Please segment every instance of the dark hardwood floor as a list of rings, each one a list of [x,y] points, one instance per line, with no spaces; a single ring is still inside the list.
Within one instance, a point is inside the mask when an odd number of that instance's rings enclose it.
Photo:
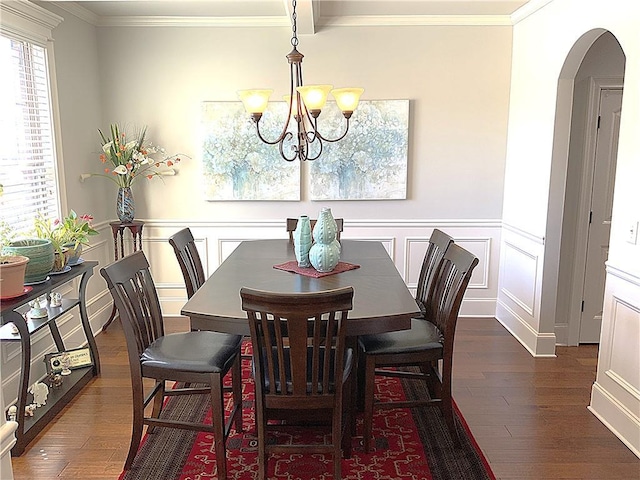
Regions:
[[[458,325],[454,361],[454,397],[498,479],[529,479],[640,480],[640,460],[587,410],[591,386],[596,376],[597,346],[558,347],[557,358],[534,359],[495,319],[461,319]],[[97,338],[102,364],[101,376],[93,380],[31,444],[23,455],[12,459],[15,480],[79,479],[116,479],[120,473],[128,450],[131,423],[130,392],[127,355],[120,323],[116,321]],[[187,329],[186,321],[171,320],[167,331],[177,331]]]

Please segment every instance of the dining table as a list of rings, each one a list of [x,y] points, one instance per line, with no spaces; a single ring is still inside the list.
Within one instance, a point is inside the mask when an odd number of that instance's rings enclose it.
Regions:
[[[281,293],[298,293],[323,291],[349,286],[354,287],[353,309],[348,313],[347,337],[409,329],[413,318],[420,314],[419,307],[382,243],[378,241],[342,239],[341,244],[340,261],[358,266],[353,269],[317,278],[274,268],[278,265],[296,260],[293,243],[287,239],[243,240],[186,303],[180,313],[190,318],[192,329],[216,331],[250,336],[246,314],[242,309],[240,291],[242,287]]]

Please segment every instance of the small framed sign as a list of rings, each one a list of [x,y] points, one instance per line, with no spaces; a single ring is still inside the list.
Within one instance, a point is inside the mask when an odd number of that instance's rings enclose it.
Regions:
[[[67,375],[74,369],[80,368],[92,365],[92,362],[89,348],[85,347],[62,352],[58,352],[46,354],[44,359],[47,371],[48,374],[59,373]]]

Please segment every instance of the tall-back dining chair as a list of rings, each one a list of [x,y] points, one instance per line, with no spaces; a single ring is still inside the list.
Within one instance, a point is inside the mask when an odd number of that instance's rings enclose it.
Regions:
[[[188,298],[191,298],[195,292],[199,289],[206,280],[200,256],[196,247],[195,240],[190,229],[187,227],[177,232],[169,238],[169,242],[173,248],[184,278]]]
[[[289,235],[290,242],[293,242],[294,240],[293,234],[297,226],[298,218],[286,218],[286,229]],[[336,238],[339,242],[343,231],[344,222],[342,218],[334,218],[337,226],[337,232]],[[317,219],[310,220],[312,230],[315,225]]]
[[[365,378],[364,441],[365,451],[369,453],[372,437],[373,407],[386,409],[414,407],[427,404],[438,404],[441,410],[453,439],[457,443],[458,439],[453,416],[453,407],[451,389],[454,338],[459,309],[473,270],[479,261],[475,256],[453,242],[448,247],[436,275],[428,303],[434,306],[432,312],[427,311],[424,319],[412,319],[410,329],[401,331],[363,336],[359,338],[360,358],[364,363]],[[430,398],[405,401],[384,402],[374,399],[375,375],[392,376],[413,379],[426,380]],[[379,367],[406,367],[409,366],[419,367],[419,372],[403,370],[384,370]],[[441,371],[437,366],[441,359]]]
[[[100,270],[101,274],[105,279],[120,315],[128,351],[133,397],[133,426],[130,446],[124,469],[129,470],[139,447],[144,425],[148,425],[148,432],[152,434],[155,427],[169,427],[212,432],[214,437],[218,479],[226,479],[226,455],[225,442],[234,421],[236,431],[242,431],[240,351],[242,336],[204,331],[165,334],[161,309],[147,259],[142,251],[137,251]],[[212,425],[159,418],[166,396],[204,394],[210,395],[212,413]],[[233,407],[225,425],[225,414],[223,402],[223,377],[231,370]],[[165,389],[165,381],[206,384],[207,388],[183,388]],[[143,378],[154,379],[153,387],[145,393]],[[149,417],[145,416],[144,409],[153,399],[153,407]]]
[[[416,292],[416,300],[423,315],[427,314],[427,310],[429,310],[429,315],[433,315],[432,306],[429,302],[431,291],[433,288],[435,279],[443,258],[450,244],[454,242],[453,238],[439,229],[434,229],[429,239],[427,250],[425,254],[419,275]]]
[[[349,394],[354,354],[344,345],[348,312],[352,307],[353,287],[345,287],[336,290],[290,294],[259,291],[246,288],[241,289],[242,308],[247,312],[251,334],[255,372],[256,420],[258,447],[259,479],[267,479],[267,453],[289,453],[299,451],[307,453],[332,453],[334,461],[334,478],[340,479],[342,451],[349,457],[351,438],[351,418],[343,396]],[[283,428],[268,422],[273,419],[287,419],[287,423],[297,423],[331,418],[331,445],[317,444],[272,444],[267,439],[267,430]]]

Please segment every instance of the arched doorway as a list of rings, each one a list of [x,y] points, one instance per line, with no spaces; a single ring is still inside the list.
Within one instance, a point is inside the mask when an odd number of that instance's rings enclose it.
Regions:
[[[559,78],[555,125],[548,218],[547,222],[542,301],[542,312],[555,318],[555,331],[558,344],[598,343],[600,334],[600,324],[604,294],[605,265],[608,244],[617,143],[617,122],[619,118],[624,75],[625,57],[620,45],[611,33],[603,30],[593,30],[583,35],[569,52]]]

